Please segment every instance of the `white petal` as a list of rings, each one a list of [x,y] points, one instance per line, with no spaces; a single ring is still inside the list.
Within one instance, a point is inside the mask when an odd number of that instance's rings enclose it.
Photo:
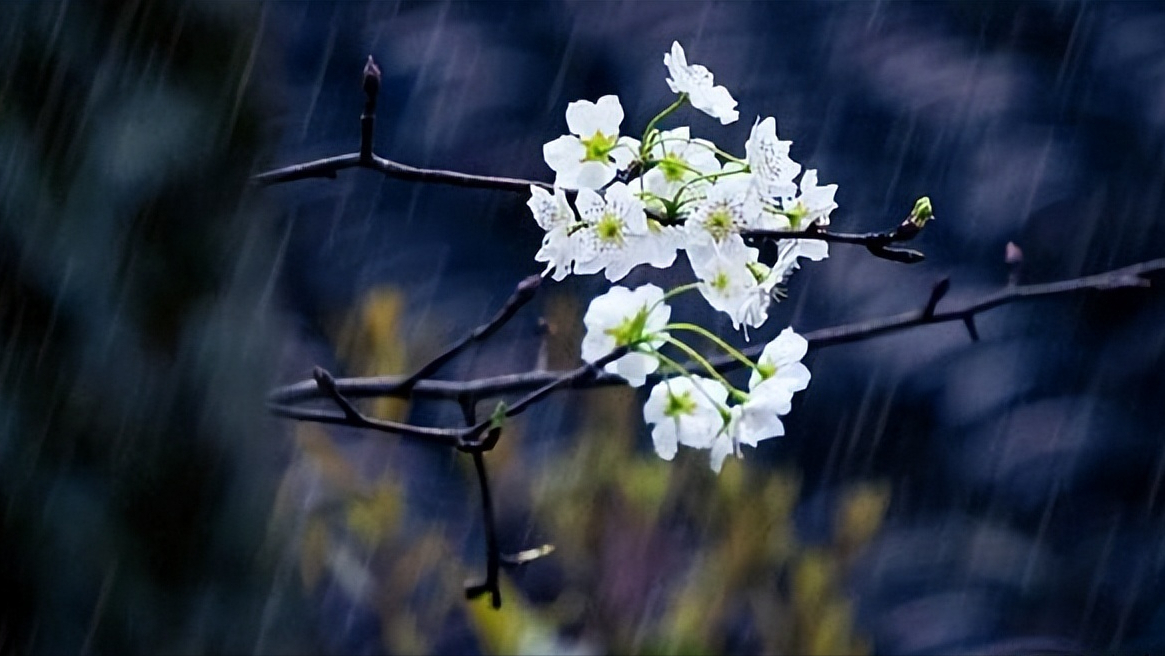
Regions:
[[[656,452],[659,457],[668,461],[673,460],[678,450],[678,445],[677,432],[674,424],[676,420],[669,418],[654,427],[652,431],[653,444]]]
[[[619,253],[611,254],[606,260],[605,264],[602,269],[605,277],[609,282],[616,282],[622,279],[634,268],[642,263],[630,253],[621,252]]]
[[[617,135],[619,126],[623,119],[623,110],[617,97],[613,95],[607,95],[599,99],[597,103],[584,100],[576,101],[569,104],[566,113],[567,126],[571,133],[586,139],[593,137],[597,132],[609,137]]]
[[[731,438],[726,433],[722,433],[716,437],[711,446],[710,463],[712,470],[717,473],[721,471],[724,460],[733,450],[733,446]]]
[[[538,225],[546,231],[550,231],[560,226],[570,223],[574,217],[561,188],[556,188],[553,195],[540,187],[531,184],[531,197],[527,203]]]
[[[658,360],[651,356],[640,353],[630,353],[615,362],[609,364],[605,367],[606,371],[616,374],[625,378],[630,386],[635,387],[642,386],[646,380],[646,376],[658,369]]]
[[[828,257],[828,243],[824,241],[814,240],[797,240],[798,244],[797,256],[806,258],[813,261],[819,261]]]
[[[806,366],[800,362],[795,362],[781,368],[776,377],[780,381],[788,386],[794,392],[806,389],[811,379],[811,374]]]
[[[586,153],[585,146],[575,137],[565,135],[545,144],[543,148],[544,158],[547,163],[553,170],[558,171],[577,165],[584,158]]]
[[[563,280],[571,271],[571,265],[576,256],[575,240],[570,236],[568,225],[563,224],[550,230],[544,237],[542,246],[535,256],[535,260],[539,262],[546,262],[547,266],[543,275],[553,270],[553,278],[559,281]]]
[[[790,327],[786,327],[766,348],[767,353],[771,347],[770,357],[776,362],[781,364],[799,361],[807,354],[808,342],[804,337],[798,334]]]
[[[584,188],[579,190],[576,200],[576,206],[583,219],[587,221],[591,221],[593,216],[600,216],[605,208],[605,204],[601,196],[593,190]]]
[[[701,105],[697,105],[695,101],[696,96],[693,94],[693,106],[716,118],[725,126],[738,120],[740,114],[735,108],[737,103],[728,90],[723,86],[715,86],[699,95]]]
[[[576,187],[580,189],[599,189],[613,179],[617,172],[616,168],[609,164],[592,160],[580,163],[575,174]]]
[[[614,161],[618,169],[626,169],[633,162],[637,155],[641,144],[639,140],[629,137],[620,137],[617,141],[617,146],[610,152],[610,156]]]
[[[615,347],[615,340],[611,337],[600,331],[588,331],[582,340],[581,351],[581,356],[584,361],[589,362],[594,362],[611,352]]]
[[[739,441],[750,446],[755,446],[761,441],[775,437],[783,436],[785,433],[783,424],[776,412],[759,409],[748,412],[742,417],[739,437]]]

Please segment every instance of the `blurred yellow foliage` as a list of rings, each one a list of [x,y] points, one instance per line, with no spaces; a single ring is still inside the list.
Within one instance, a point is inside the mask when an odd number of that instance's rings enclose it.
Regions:
[[[500,588],[504,602],[501,608],[496,610],[491,605],[489,596],[485,595],[467,602],[470,617],[480,639],[485,652],[491,654],[517,654],[522,643],[523,635],[531,631],[549,631],[552,627],[544,620],[538,617],[537,612],[512,585],[507,578],[501,577]]]
[[[486,596],[466,603],[469,619],[487,653],[504,654],[567,649],[558,639],[558,626],[571,626],[573,633],[603,637],[599,650],[620,653],[719,653],[729,649],[770,653],[857,654],[869,652],[869,642],[857,633],[844,582],[855,557],[878,533],[890,501],[889,487],[875,482],[854,483],[838,491],[831,534],[826,542],[806,546],[799,538],[793,514],[802,492],[799,474],[730,458],[718,476],[709,471],[706,452],[683,449],[672,463],[657,458],[644,438],[637,392],[624,388],[602,388],[579,393],[569,401],[580,419],[572,428],[574,447],[534,470],[526,466],[522,421],[510,423],[499,450],[487,456],[498,503],[507,503],[526,486],[536,515],[558,548],[553,557],[563,579],[556,599],[538,607],[526,600],[502,571],[503,608],[494,610]],[[320,427],[300,423],[296,438],[327,488],[340,496],[339,513],[309,517],[304,529],[301,575],[310,588],[327,573],[329,553],[350,536],[360,544],[379,583],[373,598],[384,625],[385,647],[392,652],[415,653],[431,649],[434,631],[461,602],[462,575],[480,578],[479,568],[468,569],[435,523],[418,535],[403,531],[403,490],[387,481],[365,482]],[[362,376],[406,371],[405,347],[397,331],[403,301],[398,291],[383,287],[370,293],[340,329],[337,347],[351,369]],[[548,298],[547,364],[560,369],[576,365],[580,307],[571,295]],[[374,408],[378,416],[401,418],[408,408],[397,401]],[[465,458],[464,476],[473,478],[472,468]]]
[[[305,589],[311,590],[319,583],[324,570],[330,543],[327,528],[324,522],[318,518],[309,518],[304,532],[300,555],[300,568],[301,578]]]
[[[890,501],[890,492],[886,484],[863,483],[849,488],[844,495],[843,500],[837,512],[835,531],[840,545],[849,548],[858,548],[867,543],[879,530]]]
[[[386,481],[380,481],[370,494],[353,498],[348,503],[346,511],[347,526],[360,541],[368,548],[375,548],[387,537],[395,533],[402,512],[401,501],[401,492],[398,487]]]
[[[360,474],[333,443],[332,439],[321,425],[304,422],[295,424],[295,438],[298,446],[313,470],[318,473],[329,492],[341,495],[354,495],[363,492],[363,485]]]
[[[401,331],[401,319],[405,304],[403,294],[396,288],[389,285],[371,289],[365,296],[360,306],[347,314],[341,322],[334,339],[338,355],[355,376],[371,376],[407,373],[408,361],[408,349]],[[402,399],[383,398],[370,401],[370,412],[376,416],[397,421],[403,420],[407,414],[408,402]]]

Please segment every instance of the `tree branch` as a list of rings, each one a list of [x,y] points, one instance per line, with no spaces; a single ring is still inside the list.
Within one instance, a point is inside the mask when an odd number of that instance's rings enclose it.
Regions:
[[[750,242],[761,240],[814,239],[832,243],[864,245],[872,255],[893,261],[910,264],[921,262],[926,257],[920,252],[912,249],[890,248],[890,244],[899,243],[911,240],[919,234],[926,223],[933,218],[929,199],[919,199],[910,215],[892,230],[867,233],[841,233],[831,232],[816,224],[812,224],[803,230],[793,231],[775,231],[755,230],[745,231],[741,234]]]
[[[1051,283],[1011,286],[953,309],[939,312],[937,306],[943,295],[934,292],[921,309],[873,320],[820,329],[804,334],[811,349],[861,341],[885,334],[903,331],[922,326],[959,321],[967,325],[973,340],[979,337],[973,321],[977,315],[1005,304],[1086,290],[1105,291],[1149,286],[1147,276],[1165,271],[1165,258],[1160,258],[1097,274]],[[407,377],[389,376],[343,379],[335,381],[336,388],[349,398],[404,397],[454,400],[463,395],[486,398],[536,390],[520,403],[522,408],[555,391],[623,384],[623,378],[600,371],[601,366],[585,366],[567,371],[538,371],[497,376],[465,381],[419,380],[409,389],[404,387]],[[322,397],[320,391],[311,380],[274,389],[268,396],[269,405],[283,416],[290,416],[282,411],[300,403]],[[718,370],[729,371],[740,365],[730,357],[711,360]],[[762,344],[743,350],[746,355],[756,358],[763,348]],[[703,369],[692,362],[687,368],[695,374]],[[312,416],[300,415],[292,418],[315,420]]]
[[[527,194],[532,185],[553,192],[554,185],[540,181],[506,177],[469,174],[446,170],[417,168],[378,156],[373,151],[375,112],[381,80],[381,71],[370,55],[364,67],[363,88],[366,97],[364,109],[361,115],[361,138],[358,152],[333,156],[287,166],[254,175],[250,180],[255,184],[267,186],[311,178],[336,178],[339,171],[354,168],[361,168],[376,171],[390,178],[406,181],[470,188],[489,189]],[[897,262],[914,263],[922,261],[925,255],[915,250],[888,247],[893,243],[908,241],[917,235],[923,224],[909,218],[893,230],[869,233],[834,233],[816,225],[797,231],[743,231],[743,236],[751,242],[773,239],[810,239],[836,243],[863,245],[875,256]]]
[[[500,608],[499,570],[502,564],[518,565],[551,552],[549,545],[512,555],[502,555],[499,549],[492,495],[483,454],[495,447],[505,422],[561,389],[581,389],[626,383],[622,378],[605,372],[603,367],[627,354],[628,347],[620,347],[594,362],[567,371],[538,371],[465,381],[432,381],[431,376],[472,344],[486,340],[533,298],[542,278],[533,276],[524,279],[501,309],[490,319],[408,376],[390,376],[336,380],[328,371],[316,366],[312,380],[277,388],[268,394],[268,409],[275,415],[293,419],[370,429],[456,448],[471,454],[481,494],[487,557],[486,581],[466,586],[466,596],[471,599],[489,592],[493,608]],[[890,317],[818,330],[805,335],[811,349],[858,341],[923,325],[962,321],[972,339],[979,340],[975,316],[1006,303],[1089,289],[1102,291],[1149,286],[1148,275],[1165,270],[1165,257],[1104,273],[1052,283],[1008,287],[956,309],[939,313],[938,306],[951,286],[948,278],[938,281],[921,309]],[[310,178],[335,178],[340,171],[355,167],[374,170],[390,178],[415,182],[526,193],[532,186],[552,190],[552,185],[539,181],[416,168],[377,156],[374,152],[375,113],[382,73],[370,55],[363,70],[364,108],[360,118],[361,133],[359,151],[288,166],[255,175],[251,181],[262,187]],[[919,251],[891,246],[915,238],[932,215],[929,199],[920,199],[908,217],[892,230],[865,234],[835,233],[816,225],[797,231],[746,231],[743,236],[749,241],[808,239],[865,246],[873,256],[910,264],[924,259]],[[426,398],[458,401],[466,425],[461,428],[428,427],[367,417],[350,400],[375,397]],[[477,421],[476,404],[479,399],[519,393],[526,394],[510,406],[501,401],[488,419]],[[717,371],[728,371],[742,366],[738,360],[724,357],[710,360]],[[338,409],[330,410],[302,405],[328,398]],[[758,357],[764,345],[756,345],[743,351],[750,358]],[[687,363],[686,370],[701,373],[702,364]]]
[[[486,579],[482,584],[466,585],[465,592],[467,599],[474,599],[486,593],[490,594],[492,608],[500,608],[502,602],[498,577],[501,559],[496,530],[496,521],[492,501],[492,496],[484,461],[484,452],[476,451],[471,454],[479,486],[482,504],[483,524],[485,535],[487,562]],[[476,400],[469,396],[463,396],[459,401],[465,422],[469,426],[476,424]]]
[[[503,326],[523,306],[533,298],[541,282],[541,276],[533,275],[524,279],[519,283],[510,297],[492,319],[472,331],[455,344],[423,366],[401,384],[404,390],[408,390],[420,380],[430,377],[445,364],[472,344],[483,341]]]

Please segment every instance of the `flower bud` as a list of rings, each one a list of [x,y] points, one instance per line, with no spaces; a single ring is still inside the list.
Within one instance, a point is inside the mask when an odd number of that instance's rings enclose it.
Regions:
[[[924,196],[917,200],[909,217],[908,221],[921,229],[927,222],[933,218],[933,211],[930,199]]]

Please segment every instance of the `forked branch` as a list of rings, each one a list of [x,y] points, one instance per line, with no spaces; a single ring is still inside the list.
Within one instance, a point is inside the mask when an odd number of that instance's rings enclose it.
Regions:
[[[361,116],[361,136],[358,152],[342,154],[291,165],[256,174],[251,179],[254,184],[266,186],[313,178],[336,178],[340,171],[357,168],[375,171],[389,178],[405,181],[468,188],[488,189],[527,194],[532,186],[553,192],[553,185],[542,181],[508,177],[471,174],[447,170],[418,168],[376,155],[373,151],[375,111],[381,79],[380,70],[370,55],[364,69],[363,88],[366,96],[364,110]],[[749,230],[742,234],[750,240],[787,239],[810,239],[834,243],[863,245],[876,257],[904,263],[915,263],[923,260],[925,255],[915,250],[889,247],[891,244],[909,241],[918,235],[924,221],[913,223],[908,219],[892,230],[867,233],[839,233],[814,225],[804,230],[782,231]]]
[[[972,339],[979,339],[974,320],[980,314],[1006,304],[1089,290],[1101,292],[1150,286],[1149,276],[1165,272],[1165,257],[1097,274],[1049,283],[1007,286],[999,291],[942,311],[937,307],[950,287],[949,279],[940,280],[920,309],[882,318],[815,330],[804,334],[811,350],[860,341],[924,326],[953,322],[964,322]],[[529,393],[503,412],[506,418],[516,415],[534,403],[557,391],[625,384],[625,379],[602,371],[602,366],[624,354],[617,351],[593,364],[566,371],[531,371],[463,381],[417,379],[413,376],[385,376],[342,379],[332,382],[337,393],[348,399],[389,397],[396,398],[422,398],[455,401],[462,398],[489,399],[512,394]],[[470,435],[480,436],[484,433],[483,422],[467,429],[444,429],[416,427],[349,415],[340,404],[341,413],[305,407],[303,403],[335,396],[316,381],[303,381],[273,390],[268,396],[268,404],[276,414],[295,419],[344,424],[425,439],[446,439],[451,436],[465,444]],[[730,356],[709,360],[718,371],[728,372],[742,365]],[[759,357],[763,344],[742,351],[751,358]],[[702,373],[702,365],[690,362],[686,368],[693,373]],[[471,448],[479,448],[485,444],[470,439]]]

